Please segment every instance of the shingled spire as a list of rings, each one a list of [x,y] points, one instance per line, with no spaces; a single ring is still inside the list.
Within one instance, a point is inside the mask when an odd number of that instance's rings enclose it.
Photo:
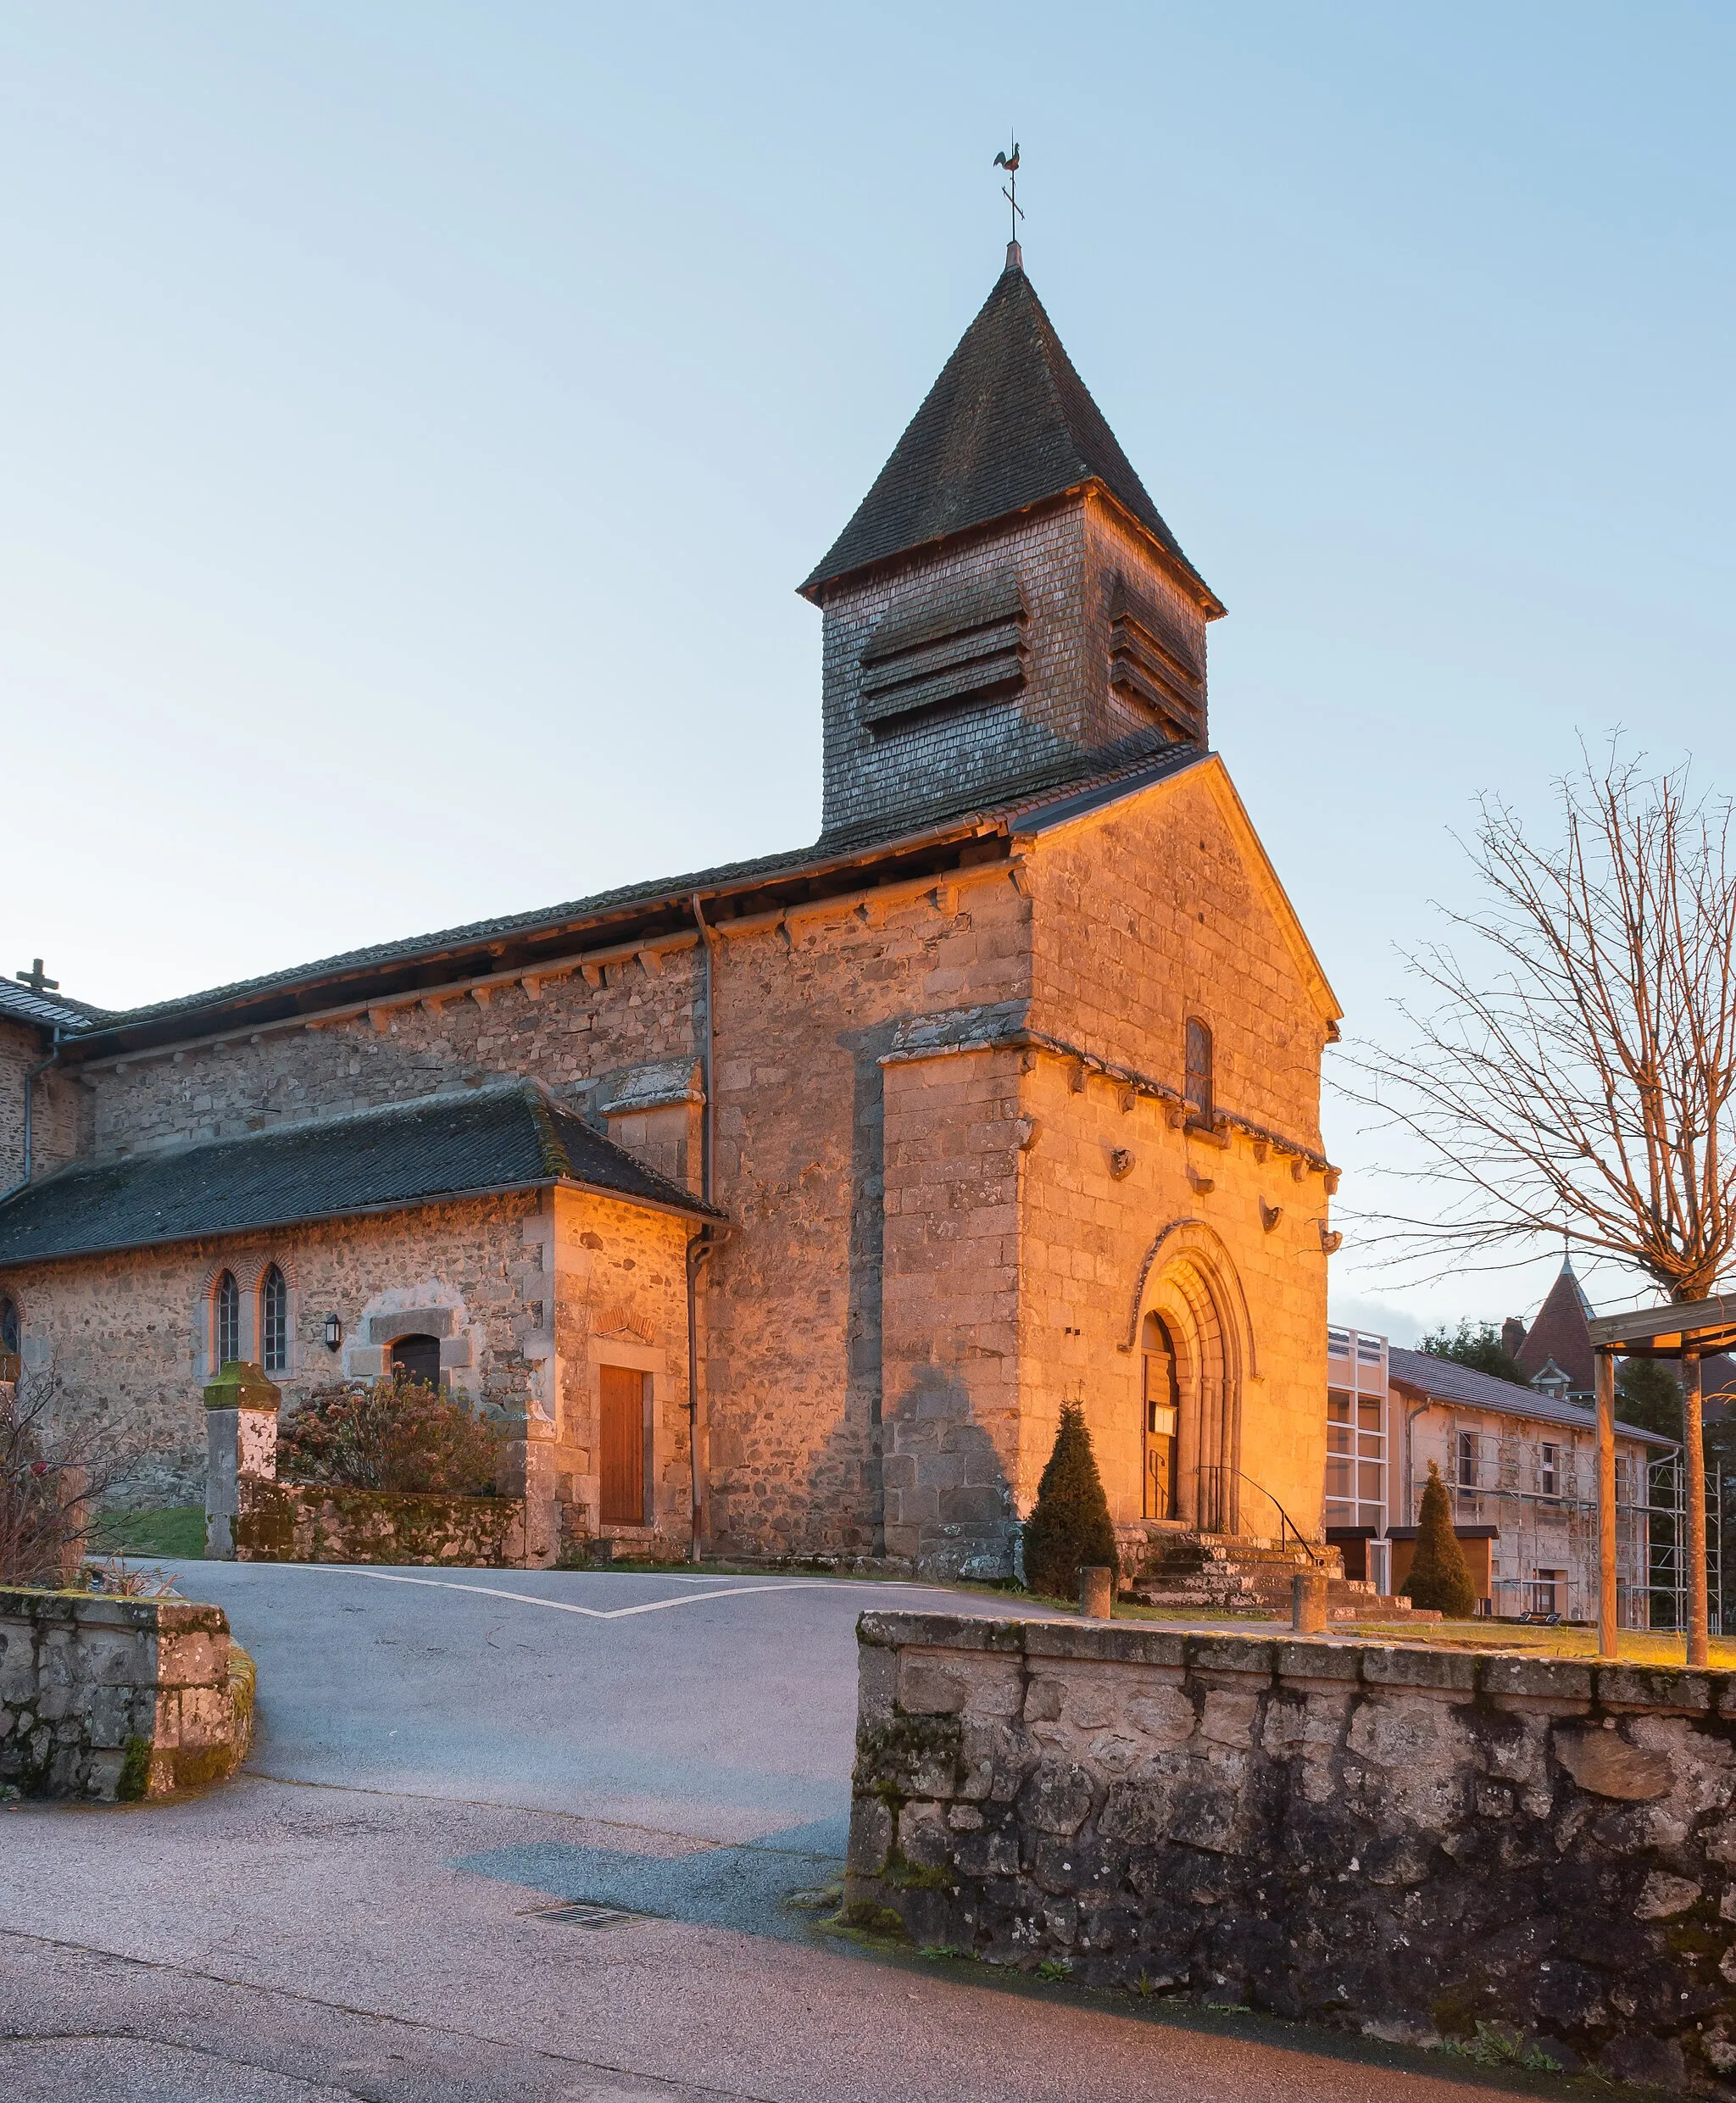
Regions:
[[[1009,243],[1007,265],[847,527],[798,589],[816,601],[826,585],[866,566],[925,548],[1096,481],[1153,537],[1194,587],[1209,615],[1223,610],[1187,559],[1075,368],[1020,261],[1019,245]]]
[[[1004,271],[844,531],[799,589],[823,611],[824,837],[837,843],[880,837],[1156,759],[1204,750],[1206,743],[1206,625],[1224,609],[1187,559],[1077,372],[1024,271],[1015,242]]]

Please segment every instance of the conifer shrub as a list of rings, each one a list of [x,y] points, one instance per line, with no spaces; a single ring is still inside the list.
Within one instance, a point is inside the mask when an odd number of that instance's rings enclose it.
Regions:
[[[1037,1501],[1023,1527],[1026,1583],[1032,1592],[1071,1601],[1078,1597],[1082,1566],[1106,1566],[1112,1571],[1112,1585],[1119,1568],[1115,1533],[1082,1408],[1077,1404],[1063,1405],[1056,1440],[1040,1482]]]
[[[1472,1616],[1476,1609],[1476,1595],[1461,1549],[1453,1530],[1449,1495],[1435,1463],[1431,1461],[1419,1512],[1418,1533],[1411,1564],[1400,1588],[1416,1608],[1438,1610],[1449,1618],[1461,1619]]]
[[[438,1494],[486,1494],[492,1493],[504,1444],[500,1432],[445,1390],[401,1376],[314,1394],[281,1425],[277,1448],[279,1474],[286,1479],[329,1483],[367,1489]]]

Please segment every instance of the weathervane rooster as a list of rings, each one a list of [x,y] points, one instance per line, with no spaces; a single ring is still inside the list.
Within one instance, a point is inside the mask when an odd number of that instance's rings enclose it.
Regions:
[[[1004,170],[1009,178],[1009,185],[1003,186],[1002,194],[1007,198],[1012,211],[1012,237],[1016,242],[1018,231],[1017,222],[1026,215],[1016,202],[1016,177],[1020,162],[1020,147],[1015,140],[1011,145],[1010,153],[997,152],[993,164]]]

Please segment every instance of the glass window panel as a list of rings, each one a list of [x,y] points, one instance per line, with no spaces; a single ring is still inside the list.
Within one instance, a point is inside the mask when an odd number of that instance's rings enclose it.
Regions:
[[[1351,1397],[1349,1393],[1342,1390],[1328,1389],[1328,1420],[1349,1422],[1351,1416]]]
[[[1382,1397],[1377,1396],[1359,1396],[1357,1409],[1358,1421],[1360,1427],[1366,1430],[1379,1430],[1382,1427],[1383,1411]]]
[[[260,1284],[261,1361],[266,1373],[282,1373],[288,1369],[288,1314],[287,1282],[275,1264],[268,1266]]]
[[[1357,1450],[1361,1456],[1372,1459],[1383,1459],[1385,1441],[1383,1435],[1364,1432],[1358,1434]]]
[[[1330,1453],[1349,1455],[1352,1449],[1352,1434],[1348,1427],[1328,1425],[1328,1449]]]
[[[1361,1462],[1358,1466],[1358,1494],[1365,1499],[1378,1499],[1383,1495],[1384,1467],[1377,1463]]]
[[[240,1294],[234,1276],[226,1271],[220,1277],[215,1291],[215,1346],[219,1367],[240,1358]]]
[[[1327,1494],[1332,1497],[1343,1498],[1349,1496],[1352,1486],[1352,1466],[1349,1460],[1329,1457],[1327,1465]]]

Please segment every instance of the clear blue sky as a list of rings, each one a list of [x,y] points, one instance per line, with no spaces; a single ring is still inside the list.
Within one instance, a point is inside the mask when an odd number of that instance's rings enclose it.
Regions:
[[[818,618],[792,590],[849,515],[999,269],[1006,224],[992,155],[1013,126],[1025,147],[1026,263],[1078,365],[1185,548],[1231,609],[1212,635],[1213,731],[1360,1034],[1387,1031],[1399,943],[1427,932],[1429,898],[1466,895],[1449,832],[1491,786],[1539,810],[1575,737],[1622,723],[1715,785],[1733,784],[1733,10],[1717,5],[598,7],[525,4],[42,5],[0,3],[0,965],[45,955],[70,992],[109,1004],[167,996],[349,947],[810,839],[818,821]],[[1347,1313],[1382,1295],[1393,1324],[1535,1304],[1537,1281],[1383,1293],[1344,1251],[1334,1270]],[[1329,1142],[1353,1172],[1372,1155],[1351,1115],[1331,1112]]]

